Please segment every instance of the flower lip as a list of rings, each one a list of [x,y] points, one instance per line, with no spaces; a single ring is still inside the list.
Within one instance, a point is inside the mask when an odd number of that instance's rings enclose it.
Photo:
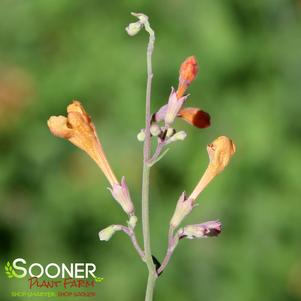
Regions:
[[[236,147],[232,140],[229,138],[225,136],[220,136],[207,146],[207,150],[210,162],[210,166],[214,169],[216,169],[217,173],[220,173],[228,164],[231,158],[234,154],[236,151]]]

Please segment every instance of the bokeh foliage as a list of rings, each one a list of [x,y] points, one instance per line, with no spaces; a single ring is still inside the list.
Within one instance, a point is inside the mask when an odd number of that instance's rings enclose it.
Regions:
[[[142,146],[136,140],[136,134],[143,125],[145,86],[145,50],[147,37],[144,33],[130,39],[123,29],[132,20],[129,11],[140,11],[149,15],[157,36],[154,60],[153,111],[168,98],[171,85],[176,86],[179,66],[185,57],[195,53],[200,65],[199,76],[190,89],[189,105],[201,107],[212,115],[212,127],[205,130],[198,130],[178,122],[177,128],[186,130],[189,134],[185,142],[177,144],[152,172],[151,204],[152,244],[156,257],[162,259],[165,251],[167,226],[178,196],[183,190],[191,191],[207,165],[206,145],[219,135],[225,134],[233,138],[237,146],[237,152],[228,168],[205,191],[199,201],[200,205],[185,222],[200,222],[218,218],[223,222],[224,231],[218,239],[181,242],[169,266],[158,283],[156,290],[156,300],[252,301],[301,300],[301,214],[300,191],[301,33],[301,2],[297,0],[214,1],[210,0],[122,1],[38,0],[0,0],[0,209],[1,265],[15,257],[24,257],[30,262],[95,262],[104,281],[97,286],[97,300],[143,300],[147,269],[139,261],[127,237],[119,233],[108,243],[99,243],[97,232],[108,224],[125,222],[125,217],[106,189],[107,183],[93,162],[69,143],[52,137],[45,125],[49,115],[64,114],[67,104],[73,99],[81,100],[93,118],[105,149],[118,176],[126,175],[138,212],[140,208],[140,199]],[[0,275],[1,300],[10,300],[9,291],[23,288],[18,280],[7,280],[3,271]]]

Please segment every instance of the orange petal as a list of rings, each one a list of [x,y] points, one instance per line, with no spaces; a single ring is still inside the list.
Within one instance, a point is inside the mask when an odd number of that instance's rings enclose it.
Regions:
[[[195,57],[193,56],[189,56],[191,57],[186,58],[184,62],[181,65],[179,73],[179,83],[177,92],[177,96],[178,98],[182,97],[187,89],[191,83],[196,77],[198,72],[198,64]]]
[[[72,137],[73,131],[72,129],[68,127],[67,123],[68,121],[66,117],[62,116],[51,116],[47,122],[48,126],[50,130],[53,135],[58,137],[68,139]]]
[[[198,71],[198,64],[195,57],[193,56],[189,56],[191,57],[186,58],[184,62],[182,64],[180,68],[179,77],[180,81],[186,81],[188,85],[196,78]]]
[[[206,128],[210,126],[210,115],[204,111],[203,111],[198,108],[184,108],[179,112],[178,116],[190,124],[196,127],[201,128]]]

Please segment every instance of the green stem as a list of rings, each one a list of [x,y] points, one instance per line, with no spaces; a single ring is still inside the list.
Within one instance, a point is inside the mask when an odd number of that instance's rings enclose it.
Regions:
[[[153,262],[152,257],[150,238],[149,211],[149,183],[150,167],[148,164],[150,158],[151,146],[151,138],[150,129],[151,113],[150,109],[151,99],[151,90],[153,74],[152,69],[152,54],[154,46],[155,37],[154,32],[149,25],[148,18],[143,14],[143,21],[145,29],[149,34],[149,41],[147,49],[147,77],[146,100],[145,128],[144,154],[143,163],[142,193],[142,224],[144,243],[145,260],[148,268],[149,273],[145,298],[145,301],[153,301],[153,294],[155,283],[157,276],[156,269]]]

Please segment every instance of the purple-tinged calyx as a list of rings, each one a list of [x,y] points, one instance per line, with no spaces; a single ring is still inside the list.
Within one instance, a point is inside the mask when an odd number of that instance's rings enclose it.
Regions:
[[[186,192],[183,192],[180,197],[177,203],[175,211],[172,218],[170,222],[170,224],[174,229],[178,227],[182,221],[192,210],[194,206],[194,200],[193,200],[189,198],[187,200],[185,193]]]
[[[184,96],[180,98],[177,98],[177,95],[173,87],[170,95],[167,106],[166,113],[164,119],[166,125],[171,125],[174,121],[182,107],[188,96],[189,95]]]
[[[131,216],[132,215],[134,215],[134,208],[130,195],[129,190],[124,177],[122,177],[121,184],[113,184],[112,188],[108,188],[111,192],[113,197],[121,206],[126,213]]]
[[[218,221],[209,221],[204,223],[191,225],[186,226],[178,231],[179,239],[184,238],[193,239],[198,238],[196,239],[202,238],[213,237],[217,236],[221,233],[222,227],[221,223]]]

